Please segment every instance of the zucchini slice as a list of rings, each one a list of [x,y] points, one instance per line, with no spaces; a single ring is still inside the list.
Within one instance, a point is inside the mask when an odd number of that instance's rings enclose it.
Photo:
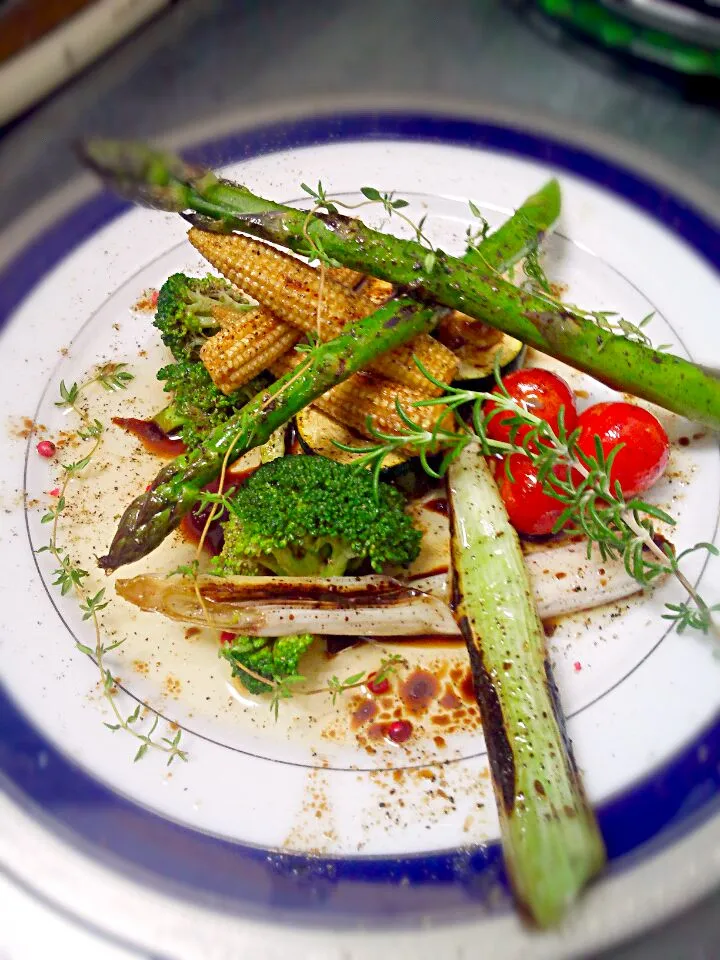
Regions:
[[[352,463],[356,455],[338,448],[334,441],[359,448],[373,446],[373,442],[363,437],[348,427],[310,405],[302,410],[296,415],[296,425],[300,444],[307,453],[314,453],[344,463]],[[393,451],[385,460],[382,475],[385,479],[396,478],[408,470],[413,457]]]
[[[501,375],[506,375],[522,365],[526,346],[520,341],[504,333],[499,341],[487,347],[480,347],[467,343],[454,351],[459,360],[459,366],[454,383],[476,390],[489,390],[495,385],[494,370],[497,357]]]
[[[285,447],[288,425],[286,424],[276,430],[264,444],[258,448],[260,455],[261,463],[265,463],[281,457],[285,455]]]

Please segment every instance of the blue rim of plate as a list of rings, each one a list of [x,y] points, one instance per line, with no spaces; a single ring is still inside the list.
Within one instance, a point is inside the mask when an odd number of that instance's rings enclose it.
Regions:
[[[479,910],[494,913],[510,909],[511,902],[499,844],[401,857],[321,857],[283,853],[243,845],[177,824],[115,793],[50,744],[16,707],[8,691],[0,685],[0,785],[41,823],[79,849],[137,881],[244,916],[307,924],[380,923],[407,926],[423,920],[477,919]],[[356,112],[284,121],[217,138],[183,151],[189,160],[216,166],[286,150],[332,142],[380,140],[431,142],[481,149],[538,161],[601,186],[647,213],[688,244],[720,274],[720,229],[684,199],[646,177],[583,148],[537,133],[493,122],[420,113]],[[611,871],[625,869],[676,841],[720,809],[720,719],[716,719],[669,761],[598,809],[598,817],[608,850]],[[48,227],[0,272],[0,330],[31,289],[77,246],[127,209],[127,203],[102,193],[80,204]]]

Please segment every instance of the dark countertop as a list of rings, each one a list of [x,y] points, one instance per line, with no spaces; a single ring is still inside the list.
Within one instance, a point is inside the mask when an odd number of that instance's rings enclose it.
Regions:
[[[707,103],[685,101],[677,88],[619,66],[579,45],[557,42],[535,29],[507,3],[488,0],[365,0],[361,3],[321,0],[308,4],[283,0],[180,0],[158,19],[25,117],[0,131],[0,221],[6,225],[78,172],[68,144],[77,136],[91,132],[122,136],[152,137],[227,112],[278,105],[282,101],[344,95],[408,94],[506,106],[555,118],[642,147],[683,170],[689,182],[720,190],[720,98],[716,92],[705,96]],[[716,896],[652,935],[605,955],[606,960],[709,960],[720,956],[720,896]]]

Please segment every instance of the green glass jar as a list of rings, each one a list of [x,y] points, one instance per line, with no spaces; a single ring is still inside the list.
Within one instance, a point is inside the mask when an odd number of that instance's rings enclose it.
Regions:
[[[546,16],[560,23],[576,35],[588,39],[605,48],[687,76],[720,78],[720,17],[704,10],[702,3],[687,4],[662,2],[639,5],[632,2],[584,0],[534,0],[534,5]]]

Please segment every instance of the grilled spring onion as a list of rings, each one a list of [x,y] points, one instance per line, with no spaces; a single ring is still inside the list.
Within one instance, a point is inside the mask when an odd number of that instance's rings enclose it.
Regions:
[[[447,571],[437,573],[431,565],[426,576],[414,574],[410,580],[388,576],[324,578],[235,577],[200,576],[197,580],[146,574],[116,582],[119,595],[143,610],[157,612],[180,622],[207,625],[208,616],[221,630],[241,626],[260,636],[284,635],[290,623],[295,631],[319,634],[410,637],[414,635],[461,636],[448,606],[449,588]],[[604,559],[602,577],[595,562],[586,558],[585,545],[572,543],[530,554],[525,559],[540,616],[549,618],[595,607],[638,592],[638,582],[629,576],[620,560]],[[443,538],[427,533],[424,540]],[[442,545],[437,552],[446,556],[447,551]]]
[[[141,575],[131,579],[118,581],[116,587],[118,594],[141,609],[161,613],[174,620],[262,636],[276,636],[294,632],[328,633],[355,636],[367,635],[380,622],[382,634],[388,636],[422,635],[454,631],[455,625],[447,603],[390,577],[374,576],[360,577],[292,578],[271,576],[229,577],[199,576],[196,581],[189,578],[170,579],[161,576]]]
[[[606,857],[603,841],[574,763],[546,657],[545,643],[520,545],[480,449],[475,445],[466,447],[449,469],[448,485],[451,514],[451,548],[457,598],[456,616],[468,649],[476,695],[481,713],[499,814],[505,859],[517,899],[533,921],[543,928],[558,923],[582,889],[603,866]]]

